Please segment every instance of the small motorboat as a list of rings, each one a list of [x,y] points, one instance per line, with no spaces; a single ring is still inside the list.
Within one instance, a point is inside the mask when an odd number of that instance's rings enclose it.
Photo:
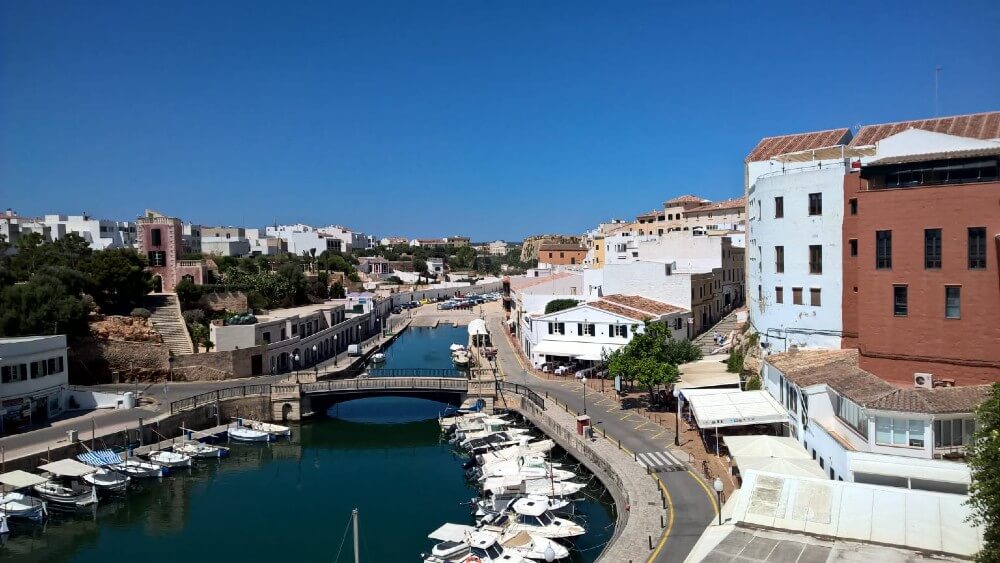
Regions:
[[[109,468],[124,474],[132,478],[158,478],[167,476],[170,472],[169,467],[135,459],[129,459],[121,463],[109,466]]]
[[[47,515],[47,507],[45,502],[39,498],[27,494],[19,491],[11,491],[0,496],[0,514],[7,518],[19,518],[31,520],[35,522],[41,522]]]
[[[544,496],[550,499],[557,499],[572,498],[584,488],[586,484],[570,481],[551,481],[547,479],[526,479],[520,476],[511,476],[507,477],[491,477],[481,482],[482,489],[486,497],[494,496],[500,498],[512,498],[516,496]],[[537,501],[538,505],[546,504]]]
[[[488,517],[483,520],[485,524],[503,529],[505,533],[512,535],[523,532],[547,538],[571,538],[583,535],[586,531],[583,527],[567,519],[556,517],[549,511],[547,502],[542,502],[529,497],[520,499],[511,504],[511,510],[492,520]]]
[[[263,431],[255,430],[245,426],[239,426],[235,427],[231,427],[227,429],[227,435],[232,440],[243,442],[269,442],[272,438],[271,434]]]
[[[386,359],[386,355],[380,352],[374,354],[371,359],[372,364],[380,364],[385,363]]]
[[[117,493],[125,491],[130,480],[128,476],[117,472],[107,468],[99,468],[95,472],[81,477],[82,480],[89,485],[97,488],[99,492],[101,491]]]
[[[459,369],[465,369],[469,368],[471,361],[471,355],[467,351],[463,350],[459,350],[452,353],[452,360],[455,367]]]
[[[96,487],[81,485],[77,483],[69,483],[62,480],[50,480],[33,487],[34,492],[40,497],[54,506],[72,508],[83,507],[98,503]]]
[[[252,420],[242,419],[242,426],[258,431],[267,433],[275,437],[287,437],[291,436],[291,429],[287,426]]]
[[[500,535],[494,531],[487,531],[477,530],[471,526],[447,523],[431,533],[428,537],[439,542],[433,546],[431,554],[424,556],[423,563],[528,563],[522,556],[506,548],[498,542]]]
[[[459,351],[463,351],[467,348],[464,345],[455,343],[450,346],[450,351],[453,352]]]
[[[515,553],[527,559],[542,561],[553,561],[569,557],[569,549],[552,539],[522,531],[515,534],[506,534],[500,537],[499,544],[504,547],[506,551]]]
[[[480,520],[484,517],[491,514],[496,515],[508,510],[513,503],[522,498],[531,498],[545,504],[549,510],[555,513],[572,513],[573,509],[573,504],[571,500],[563,498],[552,498],[542,495],[507,495],[503,496],[490,495],[472,499],[473,514]]]
[[[171,468],[192,467],[192,458],[185,454],[173,451],[159,450],[148,454],[148,458],[152,463]]]
[[[172,447],[173,451],[193,458],[200,459],[220,458],[229,456],[229,449],[224,447],[212,445],[195,440],[190,440]]]

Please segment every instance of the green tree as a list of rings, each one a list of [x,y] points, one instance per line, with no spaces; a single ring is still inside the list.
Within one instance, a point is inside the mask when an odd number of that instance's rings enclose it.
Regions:
[[[95,252],[82,269],[93,280],[94,290],[90,293],[103,311],[122,314],[141,304],[144,296],[152,290],[152,276],[145,268],[145,260],[133,249],[118,248]]]
[[[646,387],[652,400],[654,391],[657,386],[671,384],[677,381],[679,373],[676,363],[671,363],[677,359],[672,356],[668,344],[671,338],[671,331],[663,323],[647,321],[642,332],[633,331],[632,339],[623,347],[611,353],[607,358],[608,371],[611,376],[620,376],[630,381],[638,381],[640,385]]]
[[[183,279],[175,286],[174,290],[182,309],[188,309],[195,308],[202,295],[202,288],[191,281],[187,279]]]
[[[475,250],[468,246],[463,246],[457,249],[453,262],[456,268],[464,269],[472,267],[476,256]]]
[[[988,397],[976,410],[976,431],[970,444],[968,461],[972,474],[972,481],[969,491],[969,505],[973,511],[969,520],[983,530],[984,538],[983,548],[976,556],[976,560],[984,562],[1000,561],[1000,383],[993,383]]]
[[[69,294],[63,284],[56,278],[45,275],[34,275],[30,281],[5,287],[0,290],[0,335],[9,337],[18,336],[59,334],[82,335],[88,333],[87,318],[89,312],[87,302],[82,296]]]
[[[547,302],[544,313],[549,314],[573,308],[579,304],[579,300],[569,299],[557,299]]]
[[[334,283],[331,289],[330,294],[331,298],[336,299],[342,299],[346,297],[346,293],[344,287],[339,281]]]

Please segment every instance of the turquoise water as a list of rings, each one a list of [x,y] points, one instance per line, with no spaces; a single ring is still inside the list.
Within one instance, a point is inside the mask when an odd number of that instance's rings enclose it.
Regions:
[[[351,538],[345,533],[352,508],[359,508],[362,562],[420,561],[419,554],[428,551],[433,543],[425,536],[444,522],[472,523],[467,503],[478,491],[464,479],[463,459],[442,440],[435,418],[443,405],[418,399],[376,398],[343,403],[331,409],[330,417],[294,427],[292,440],[265,445],[232,445],[232,456],[200,465],[160,481],[143,481],[122,500],[101,502],[95,511],[72,515],[54,513],[45,527],[12,521],[12,532],[0,552],[0,561],[92,563],[122,562],[165,563],[210,560],[249,563],[283,561],[352,561]],[[572,561],[592,562],[611,536],[614,511],[609,495],[595,478],[585,492],[595,500],[577,503],[580,518],[590,533],[578,540]],[[393,347],[409,342],[407,351],[419,357],[419,342],[436,350],[443,341],[446,354],[448,339],[428,329],[405,334]]]
[[[441,324],[437,328],[415,327],[409,328],[397,338],[386,352],[386,361],[383,365],[375,367],[389,369],[424,368],[443,369],[453,369],[450,347],[454,343],[466,345],[468,341],[467,327],[463,326],[455,327],[449,324]]]

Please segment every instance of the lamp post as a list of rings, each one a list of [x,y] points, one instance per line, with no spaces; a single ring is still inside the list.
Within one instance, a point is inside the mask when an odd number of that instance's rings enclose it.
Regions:
[[[338,350],[338,335],[334,334],[334,365],[337,366],[339,348]]]
[[[297,354],[294,354],[292,358],[294,365],[294,366],[296,373],[296,383],[300,382],[299,381],[299,367],[300,355],[296,353]]]
[[[681,405],[680,390],[676,388],[673,391],[673,395],[675,399],[677,407],[675,421],[675,446],[680,446],[679,439],[679,419],[681,415]]]
[[[584,412],[583,410],[584,415],[587,415],[587,405],[586,401],[587,383],[587,379],[585,376],[580,379],[583,385],[583,394]]]
[[[722,508],[722,503],[721,498],[723,490],[723,483],[720,477],[716,477],[713,483],[713,487],[717,495],[718,501],[719,523],[720,527],[722,524],[722,516],[721,512]]]
[[[319,360],[318,355],[318,347],[314,344],[312,347],[312,360],[314,364],[314,372],[318,377],[318,364]]]

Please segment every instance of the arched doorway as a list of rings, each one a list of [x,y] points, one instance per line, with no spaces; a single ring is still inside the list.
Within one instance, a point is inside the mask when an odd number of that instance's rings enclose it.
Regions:
[[[153,283],[153,293],[159,293],[163,291],[163,281],[161,275],[154,275],[152,279]]]
[[[291,413],[293,408],[291,404],[286,403],[282,405],[281,418],[282,421],[287,421]]]

